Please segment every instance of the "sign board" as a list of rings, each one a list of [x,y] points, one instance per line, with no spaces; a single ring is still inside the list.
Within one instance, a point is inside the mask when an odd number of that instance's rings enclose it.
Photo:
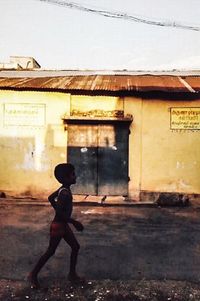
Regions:
[[[170,108],[170,128],[173,130],[200,130],[200,107],[192,107],[194,108],[186,107],[172,107],[174,108]]]
[[[124,116],[124,104],[123,100],[118,97],[108,96],[107,97],[101,96],[86,96],[88,97],[80,96],[73,96],[71,97],[70,106],[70,114],[71,116],[90,117],[90,118],[95,117],[107,117],[109,120],[109,117],[119,117],[123,118]]]
[[[7,126],[44,126],[45,124],[45,112],[46,108],[45,104],[17,103],[5,103],[4,106],[4,125]]]

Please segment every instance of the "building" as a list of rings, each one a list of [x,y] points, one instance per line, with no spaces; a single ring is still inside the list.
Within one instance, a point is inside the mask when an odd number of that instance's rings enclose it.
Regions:
[[[39,63],[32,57],[22,56],[10,56],[10,61],[5,63],[0,63],[0,70],[28,70],[39,69],[40,67]]]
[[[154,200],[161,193],[165,193],[189,195],[200,195],[200,189],[200,76],[190,74],[138,74],[126,72],[118,72],[111,74],[97,72],[37,71],[27,72],[23,71],[7,72],[0,72],[0,153],[0,190],[12,195],[29,195],[39,197],[45,196],[55,188],[57,184],[53,176],[53,169],[57,163],[69,161],[75,164],[78,177],[77,183],[73,188],[74,194],[110,196],[122,195],[131,200]]]

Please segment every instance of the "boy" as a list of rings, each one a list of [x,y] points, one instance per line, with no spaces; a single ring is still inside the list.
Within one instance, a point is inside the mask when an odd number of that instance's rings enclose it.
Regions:
[[[52,193],[48,198],[48,199],[52,206],[55,210],[55,216],[51,224],[50,229],[50,236],[49,245],[45,253],[41,257],[36,265],[30,274],[29,274],[28,278],[33,288],[38,288],[40,287],[37,276],[39,272],[51,256],[53,256],[56,250],[56,249],[62,238],[66,241],[71,248],[70,266],[70,270],[68,276],[68,280],[73,281],[81,280],[80,279],[76,272],[76,266],[78,253],[80,246],[75,237],[71,229],[68,224],[71,223],[75,227],[77,231],[83,231],[84,227],[81,223],[71,218],[72,210],[72,196],[70,188],[71,185],[76,183],[75,169],[73,165],[69,163],[63,163],[56,166],[54,172],[55,177],[62,185],[59,189]]]

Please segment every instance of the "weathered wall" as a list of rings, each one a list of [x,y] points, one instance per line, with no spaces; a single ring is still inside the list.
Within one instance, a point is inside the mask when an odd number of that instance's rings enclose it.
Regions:
[[[183,130],[179,131],[170,130],[170,107],[200,107],[200,101],[176,101],[178,102],[172,101],[145,101],[143,107],[143,127],[142,178],[142,190],[170,191],[175,192],[200,193],[200,182],[199,178],[200,172],[200,158],[199,154],[200,144],[200,138],[199,131]]]
[[[57,185],[52,173],[55,165],[59,162],[66,162],[67,133],[64,130],[61,118],[65,112],[69,114],[70,95],[59,93],[38,92],[16,91],[0,91],[0,179],[0,190],[16,195],[22,193],[34,196],[40,196],[45,195]]]
[[[199,178],[200,172],[200,158],[199,154],[200,144],[200,135],[198,130],[170,130],[170,107],[188,107],[186,108],[200,107],[200,100],[190,101],[150,100],[146,100],[127,98],[125,100],[125,111],[133,114],[134,120],[131,127],[130,142],[129,164],[130,174],[129,192],[132,197],[138,199],[140,191],[167,192],[179,192],[188,194],[193,193],[200,194],[200,182]]]
[[[16,195],[24,193],[34,196],[45,196],[57,186],[53,173],[54,166],[58,163],[66,161],[67,151],[67,131],[64,126],[62,120],[63,115],[78,114],[82,112],[89,113],[92,119],[92,114],[98,114],[105,110],[108,118],[110,113],[124,111],[124,115],[132,114],[134,119],[130,126],[129,147],[129,197],[139,201],[140,191],[163,192],[200,193],[200,159],[199,155],[200,139],[199,131],[185,130],[170,130],[170,107],[200,107],[200,100],[192,101],[178,101],[146,99],[130,97],[122,98],[113,97],[73,96],[63,93],[47,92],[7,91],[1,90],[0,95],[0,190]]]
[[[129,184],[129,196],[135,200],[138,200],[139,198],[140,191],[141,187],[141,177],[142,155],[142,124],[143,120],[142,113],[142,108],[143,104],[142,99],[131,97],[133,98],[125,98],[124,101],[124,113],[127,114],[132,114],[133,117],[133,121],[130,126],[129,145],[129,175],[130,179]]]

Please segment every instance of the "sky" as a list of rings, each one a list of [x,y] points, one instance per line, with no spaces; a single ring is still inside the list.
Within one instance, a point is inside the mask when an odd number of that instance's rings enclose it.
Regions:
[[[0,0],[0,62],[9,62],[9,56],[29,56],[34,57],[43,69],[57,69],[62,70],[75,69],[120,70],[170,70],[174,69],[189,70],[200,70],[200,31],[185,30],[180,28],[155,26],[122,19],[115,19],[47,3],[37,0]],[[100,9],[117,12],[157,21],[173,22],[200,27],[200,0],[74,0],[73,2],[95,9]]]

